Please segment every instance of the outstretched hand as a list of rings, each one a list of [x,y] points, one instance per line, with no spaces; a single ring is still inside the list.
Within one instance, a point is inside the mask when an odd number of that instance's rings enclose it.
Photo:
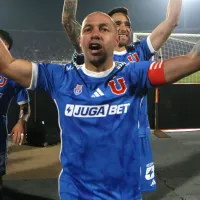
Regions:
[[[21,120],[18,121],[18,122],[13,128],[10,134],[8,134],[9,137],[13,136],[13,143],[15,143],[17,145],[21,145],[23,141],[24,137],[24,130],[25,132],[24,126],[24,122]]]

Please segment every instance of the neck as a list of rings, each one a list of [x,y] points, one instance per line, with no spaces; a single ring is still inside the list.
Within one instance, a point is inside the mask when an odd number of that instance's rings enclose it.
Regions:
[[[90,71],[97,72],[101,72],[111,69],[113,66],[113,57],[108,58],[104,63],[103,63],[99,66],[100,65],[96,66],[94,65],[86,59],[85,60],[85,68]]]
[[[114,50],[120,52],[126,50],[126,46],[122,46],[122,47],[117,46],[117,48],[116,46]]]

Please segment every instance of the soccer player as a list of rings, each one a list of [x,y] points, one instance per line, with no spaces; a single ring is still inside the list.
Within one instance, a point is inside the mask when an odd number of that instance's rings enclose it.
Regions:
[[[27,121],[30,114],[29,99],[29,97],[26,89],[22,88],[20,85],[4,76],[5,75],[0,74],[0,199],[3,199],[3,184],[2,177],[6,174],[6,170],[7,148],[7,135],[8,137],[7,128],[7,112],[11,101],[14,96],[17,96],[17,103],[19,104],[20,108],[20,112],[19,119],[17,123],[14,127],[9,135],[9,136],[13,136],[13,142],[17,144],[22,144],[25,132],[24,128],[26,121]],[[13,44],[13,41],[9,33],[3,30],[0,30],[0,37],[3,42],[7,48],[8,49],[10,50]]]
[[[133,45],[130,45],[131,41],[131,36],[132,32],[131,27],[131,21],[127,9],[122,7],[112,9],[107,15],[111,16],[117,26],[118,33],[119,37],[119,45],[115,48],[114,55],[114,60],[122,62],[136,62],[140,61],[149,60],[159,48],[163,45],[170,35],[174,29],[178,25],[182,4],[182,0],[170,0],[168,5],[167,14],[166,20],[164,21],[153,30],[150,36],[138,42]],[[152,152],[150,142],[150,134],[151,132],[148,119],[147,96],[143,93],[144,97],[141,103],[140,128],[139,135],[140,139],[141,173],[141,192],[148,192],[156,190],[156,185]],[[64,3],[62,17],[62,21],[64,28],[66,32],[73,44],[77,52],[81,54],[81,50],[78,38],[80,33],[81,25],[77,22],[76,17],[76,12],[77,8],[78,0],[64,0]],[[83,56],[75,54],[73,55],[73,59],[80,65],[84,60]]]
[[[85,64],[81,67],[74,67],[70,64],[65,67],[56,64],[34,63],[25,60],[15,59],[7,50],[1,40],[0,43],[0,73],[16,81],[24,87],[31,89],[41,89],[48,92],[55,101],[59,112],[59,121],[61,129],[61,158],[62,170],[59,180],[59,191],[61,200],[77,200],[81,199],[116,200],[141,200],[139,185],[140,179],[139,136],[138,138],[139,125],[138,123],[140,112],[140,105],[142,98],[141,91],[151,87],[174,82],[190,74],[200,70],[200,42],[198,42],[190,53],[184,56],[173,58],[160,63],[150,61],[142,62],[135,62],[127,64],[113,62],[113,53],[114,49],[119,43],[116,27],[114,22],[106,13],[96,12],[87,16],[83,21],[80,38],[80,43],[85,59]],[[99,96],[95,95],[98,90]]]

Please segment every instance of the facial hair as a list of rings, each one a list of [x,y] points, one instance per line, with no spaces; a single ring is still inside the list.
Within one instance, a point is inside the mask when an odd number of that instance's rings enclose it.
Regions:
[[[93,59],[90,61],[92,65],[94,65],[96,67],[102,66],[102,64],[104,64],[107,59],[107,54],[103,54],[103,55],[98,58],[100,59]]]

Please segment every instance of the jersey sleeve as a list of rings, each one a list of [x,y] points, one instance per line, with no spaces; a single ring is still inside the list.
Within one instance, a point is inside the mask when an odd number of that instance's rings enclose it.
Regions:
[[[153,47],[149,36],[148,37],[142,40],[135,45],[135,50],[137,53],[140,59],[140,61],[146,61],[150,60],[155,53],[155,51]]]
[[[131,82],[133,85],[137,85],[140,88],[149,88],[163,85],[167,83],[164,72],[164,62],[145,61],[141,62],[133,63],[129,63],[127,67],[129,71]]]
[[[28,91],[27,90],[23,88],[23,89],[20,90],[17,95],[16,102],[20,105],[21,105],[25,104],[29,102],[29,98]]]
[[[148,76],[148,72],[150,67],[153,62],[154,61],[142,61],[144,62],[139,62],[129,63],[126,67],[127,70],[128,68],[128,72],[131,82],[132,85],[142,89],[143,88],[151,88],[152,86],[151,82],[150,81]]]
[[[52,96],[54,96],[55,95],[57,90],[61,87],[64,77],[65,67],[61,65],[54,64],[36,63],[32,63],[32,78],[30,86],[28,89],[34,90],[35,89],[39,89],[47,92]]]

